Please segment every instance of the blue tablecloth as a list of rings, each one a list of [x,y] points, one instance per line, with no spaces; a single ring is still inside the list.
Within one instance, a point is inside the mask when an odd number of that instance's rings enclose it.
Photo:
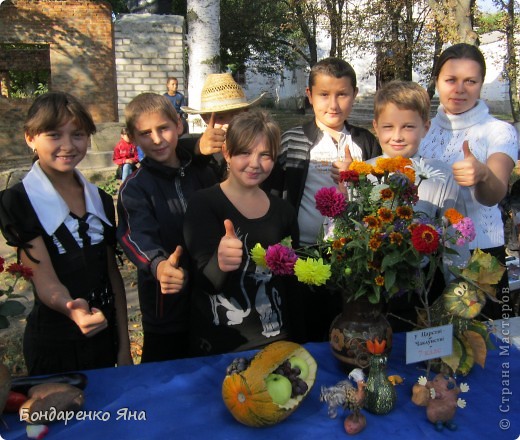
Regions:
[[[198,439],[346,439],[343,423],[348,411],[333,419],[328,418],[326,405],[319,401],[320,387],[333,385],[345,377],[339,364],[332,355],[328,343],[305,345],[319,364],[315,386],[300,407],[284,422],[269,428],[250,428],[236,422],[224,405],[221,396],[221,385],[227,366],[237,354],[232,354],[118,368],[88,371],[88,385],[85,391],[85,411],[91,412],[91,417],[105,417],[107,421],[97,420],[71,421],[65,426],[62,421],[51,424],[48,439]],[[397,334],[389,361],[388,374],[400,374],[406,381],[397,387],[398,400],[396,408],[389,415],[377,416],[364,411],[367,418],[367,428],[356,438],[409,439],[517,439],[520,433],[520,354],[517,348],[499,343],[502,347],[489,353],[485,370],[476,365],[470,374],[461,380],[470,384],[470,391],[461,395],[467,402],[467,408],[458,410],[455,420],[459,427],[457,432],[445,430],[439,434],[427,420],[425,408],[416,406],[410,399],[412,385],[423,372],[418,364],[405,365],[405,334]],[[14,414],[6,417],[9,429],[0,426],[0,435],[5,440],[26,439],[25,427]]]

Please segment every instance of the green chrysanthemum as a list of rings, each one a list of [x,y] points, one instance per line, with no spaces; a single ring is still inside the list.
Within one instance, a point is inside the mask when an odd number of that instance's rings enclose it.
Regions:
[[[267,265],[265,257],[266,255],[266,250],[262,247],[260,243],[257,243],[253,248],[250,253],[253,260],[258,267],[262,267],[266,269]]]
[[[331,276],[331,269],[330,265],[324,264],[322,259],[317,259],[307,258],[306,260],[298,259],[293,270],[299,281],[305,284],[319,286],[324,284]]]

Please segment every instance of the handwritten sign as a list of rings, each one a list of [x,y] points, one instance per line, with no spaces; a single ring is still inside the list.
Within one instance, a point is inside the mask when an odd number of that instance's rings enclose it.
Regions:
[[[452,353],[453,324],[449,324],[442,326],[434,327],[422,329],[417,331],[407,332],[406,337],[406,364],[408,364],[449,355]]]

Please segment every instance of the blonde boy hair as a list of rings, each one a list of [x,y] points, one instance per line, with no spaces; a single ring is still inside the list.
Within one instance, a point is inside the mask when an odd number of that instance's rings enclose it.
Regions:
[[[430,120],[430,99],[428,93],[423,87],[416,83],[411,81],[405,81],[395,80],[386,84],[379,90],[376,93],[374,101],[374,119],[377,121],[380,115],[388,104],[393,104],[401,110],[410,110],[418,112],[423,121],[426,122]]]
[[[130,137],[135,136],[136,124],[137,119],[143,114],[157,113],[162,112],[168,119],[172,120],[175,124],[179,124],[179,119],[177,113],[170,100],[165,96],[153,93],[144,93],[137,96],[126,106],[125,111],[126,128]]]

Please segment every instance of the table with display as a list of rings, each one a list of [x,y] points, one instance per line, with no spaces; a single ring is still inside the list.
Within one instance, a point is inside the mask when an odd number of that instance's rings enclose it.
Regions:
[[[229,354],[116,368],[87,371],[88,384],[85,390],[84,420],[73,419],[66,424],[58,422],[49,425],[48,439],[236,439],[345,439],[343,423],[348,411],[341,413],[335,420],[327,416],[327,406],[319,401],[320,387],[332,385],[345,378],[340,363],[332,356],[328,343],[310,343],[305,346],[318,363],[316,382],[312,390],[297,410],[283,422],[268,428],[252,428],[239,424],[226,409],[221,396],[221,386],[227,366],[237,354]],[[393,411],[383,417],[363,411],[367,418],[367,427],[357,438],[412,439],[439,439],[443,438],[472,439],[518,439],[520,432],[520,354],[517,347],[497,341],[497,349],[489,352],[485,369],[475,366],[469,375],[457,381],[469,383],[470,392],[459,395],[467,401],[466,408],[458,410],[455,419],[459,430],[437,432],[426,418],[425,408],[417,406],[410,400],[412,384],[424,373],[420,364],[405,365],[405,334],[396,334],[387,370],[388,374],[398,374],[404,378],[404,383],[396,386],[397,404]],[[7,428],[0,426],[0,438],[7,440],[26,439],[25,424],[20,422],[16,415],[6,415]]]

